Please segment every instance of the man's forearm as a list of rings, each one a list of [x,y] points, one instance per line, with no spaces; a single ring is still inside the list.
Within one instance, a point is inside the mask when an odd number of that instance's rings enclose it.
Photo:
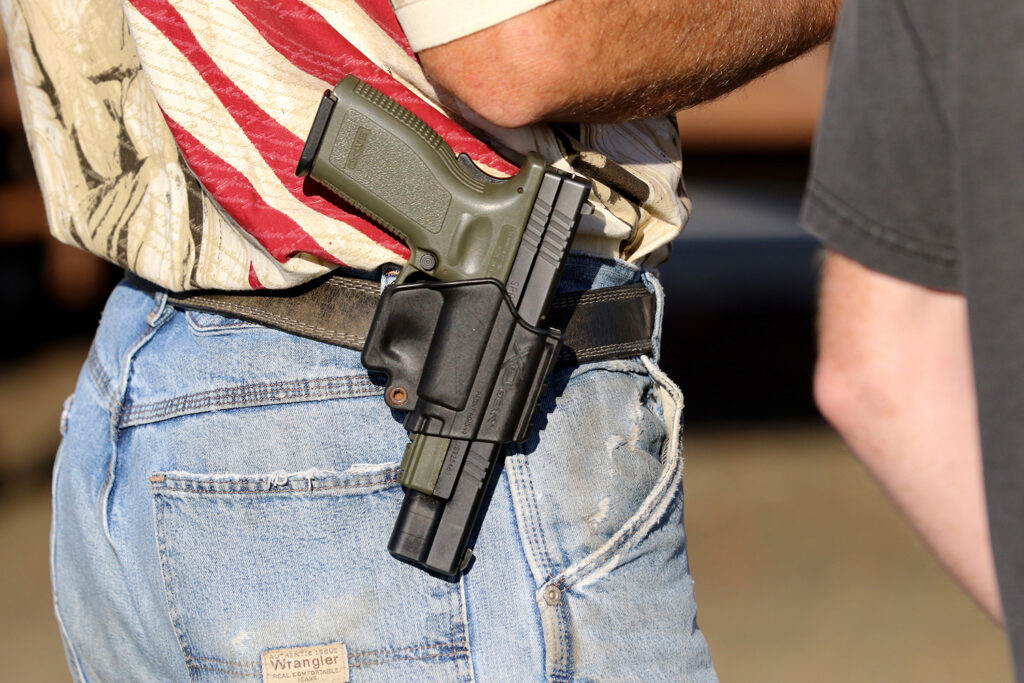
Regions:
[[[837,0],[764,0],[697,2],[690,0],[652,0],[641,2],[614,0],[558,0],[472,35],[419,53],[427,75],[494,124],[511,127],[546,119],[615,121],[671,113],[723,94],[828,39],[837,14]]]
[[[820,306],[819,357],[814,388],[819,407],[941,560],[973,596],[997,621],[1002,618],[989,538],[982,480],[981,456],[965,300],[961,295],[928,289],[871,270],[835,252],[830,252],[825,263]]]

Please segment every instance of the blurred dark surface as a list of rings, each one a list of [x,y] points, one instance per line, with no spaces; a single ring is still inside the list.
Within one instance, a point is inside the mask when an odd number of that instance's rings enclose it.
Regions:
[[[11,121],[0,129],[0,159],[2,163],[0,167],[0,182],[5,185],[27,180],[34,180],[35,176],[30,153],[24,133],[18,121]]]
[[[18,333],[5,335],[6,339],[0,350],[0,360],[15,360],[50,342],[91,336],[98,322],[104,298],[97,296],[86,302],[70,305],[54,293],[47,279],[46,245],[36,242],[23,242],[0,247],[0,314],[5,320],[18,320]],[[98,292],[108,293],[120,276],[120,271],[111,266],[102,270],[103,282],[97,285]]]
[[[818,243],[798,228],[797,217],[808,165],[807,152],[766,151],[762,152],[709,152],[687,155],[683,164],[694,211],[688,226],[674,244],[673,255],[661,272],[667,298],[661,366],[680,384],[687,398],[688,422],[799,420],[817,415],[810,392],[814,358],[814,314]]]
[[[5,320],[13,322],[17,332],[4,335],[0,348],[0,362],[12,361],[31,353],[46,343],[91,335],[95,328],[104,298],[120,276],[118,269],[72,247],[60,244],[48,234],[42,200],[37,187],[29,148],[19,120],[0,121],[0,316]]]

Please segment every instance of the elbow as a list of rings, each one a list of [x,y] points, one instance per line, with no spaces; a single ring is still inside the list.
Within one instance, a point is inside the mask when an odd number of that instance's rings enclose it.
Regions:
[[[504,128],[514,128],[536,123],[562,110],[571,99],[572,84],[576,77],[571,54],[564,54],[565,46],[553,41],[543,41],[543,32],[523,29],[522,22],[507,22],[456,41],[419,52],[419,59],[428,78],[442,90],[462,103],[490,124]]]
[[[854,390],[850,383],[848,374],[830,358],[823,355],[818,360],[815,367],[813,383],[813,394],[815,404],[822,416],[838,430],[838,423],[845,421],[845,417],[852,411],[856,409],[857,402],[854,398]]]
[[[859,455],[865,451],[857,446],[873,439],[877,431],[896,410],[894,402],[894,390],[883,370],[869,363],[851,363],[850,359],[824,352],[819,358],[815,369],[813,387],[815,404],[823,416]]]
[[[542,77],[530,72],[528,65],[507,60],[497,60],[481,65],[472,65],[468,62],[446,60],[441,62],[431,59],[425,51],[421,57],[427,74],[439,87],[487,122],[500,128],[515,128],[539,122],[558,107],[557,98],[550,93],[558,92],[550,77]]]
[[[516,87],[510,84],[497,81],[498,87],[457,87],[450,90],[452,94],[484,120],[492,125],[502,128],[516,128],[533,124],[541,121],[553,110],[553,104],[539,96],[539,91],[535,88]]]

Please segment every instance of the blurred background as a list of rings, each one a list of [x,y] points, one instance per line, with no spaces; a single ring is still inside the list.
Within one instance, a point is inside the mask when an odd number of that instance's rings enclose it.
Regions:
[[[952,582],[815,411],[811,396],[817,244],[798,229],[796,221],[813,131],[824,90],[827,53],[823,48],[722,99],[679,114],[687,183],[694,205],[693,217],[662,274],[668,296],[662,365],[686,393],[686,489],[690,557],[700,605],[700,619],[723,681],[1011,681],[1010,666],[1001,631]],[[0,315],[11,323],[0,347],[0,651],[6,681],[69,681],[50,600],[47,561],[49,472],[58,442],[58,421],[63,400],[72,391],[105,295],[120,276],[115,268],[48,237],[40,194],[36,186],[5,56],[0,67]]]

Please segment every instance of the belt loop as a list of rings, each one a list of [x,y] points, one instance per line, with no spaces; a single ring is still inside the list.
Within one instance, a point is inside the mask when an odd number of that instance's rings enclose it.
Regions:
[[[156,328],[163,324],[173,313],[173,308],[167,305],[167,292],[163,290],[159,290],[154,293],[154,306],[144,319],[151,328]]]
[[[655,301],[654,321],[653,321],[651,341],[652,347],[652,358],[656,365],[660,363],[663,320],[665,307],[665,296],[663,287],[655,271],[644,269],[641,276],[644,284],[650,292],[654,295]]]

